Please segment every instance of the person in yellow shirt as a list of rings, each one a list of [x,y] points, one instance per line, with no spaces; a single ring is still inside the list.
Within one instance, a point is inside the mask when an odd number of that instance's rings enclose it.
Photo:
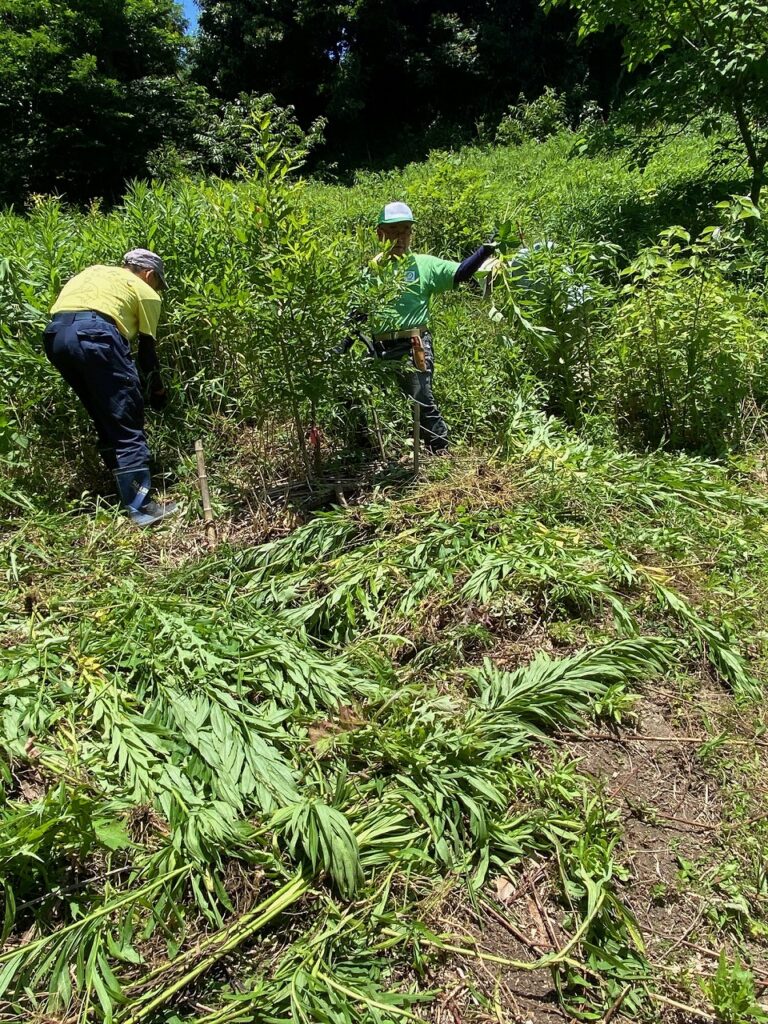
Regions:
[[[172,504],[162,505],[150,499],[150,453],[144,428],[144,398],[139,373],[131,352],[131,344],[137,342],[137,360],[148,387],[150,406],[163,409],[168,399],[160,376],[155,341],[162,303],[160,292],[166,288],[163,260],[157,254],[145,249],[134,249],[124,255],[122,267],[97,265],[85,269],[66,283],[51,309],[51,319],[42,336],[46,355],[81,401],[94,424],[99,441],[99,451],[108,469],[115,474],[121,502],[134,524],[145,526],[157,523],[176,508]]]

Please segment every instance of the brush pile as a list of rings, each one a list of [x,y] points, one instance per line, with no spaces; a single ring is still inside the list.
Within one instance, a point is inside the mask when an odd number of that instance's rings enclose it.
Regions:
[[[227,548],[177,566],[152,565],[160,540],[132,533],[116,518],[31,514],[7,534],[8,564],[0,678],[0,867],[6,903],[0,957],[0,1013],[4,1019],[119,1022],[390,1021],[429,1019],[439,965],[450,957],[478,958],[498,970],[551,969],[562,1002],[573,1015],[600,1015],[623,993],[624,1007],[642,1006],[650,975],[633,917],[621,899],[618,818],[595,784],[556,745],[561,734],[627,724],[638,685],[667,673],[709,673],[745,702],[760,692],[743,645],[764,612],[748,566],[768,553],[763,527],[768,504],[704,461],[663,455],[643,457],[591,447],[540,416],[520,411],[506,460],[484,465],[470,457],[434,468],[431,479],[392,499],[321,514],[288,536],[256,548]],[[565,938],[557,949],[513,963],[441,925],[441,908],[449,897],[482,907],[500,877],[514,881],[531,861],[546,867],[553,899],[562,907]]]

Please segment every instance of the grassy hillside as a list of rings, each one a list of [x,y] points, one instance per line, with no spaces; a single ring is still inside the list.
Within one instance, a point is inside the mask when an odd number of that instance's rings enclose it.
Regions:
[[[0,358],[10,393],[0,425],[5,566],[0,633],[0,874],[6,898],[0,964],[0,1019],[143,1022],[399,1021],[758,1021],[768,978],[763,770],[768,546],[763,448],[764,237],[752,211],[737,203],[712,210],[732,189],[711,176],[709,143],[693,135],[676,138],[641,171],[620,154],[586,156],[566,134],[541,145],[437,155],[396,175],[364,177],[354,188],[295,182],[276,153],[257,177],[234,185],[213,181],[135,188],[118,211],[78,213],[47,199],[0,219]],[[41,358],[36,337],[50,299],[70,272],[144,242],[164,253],[171,282],[162,343],[175,394],[168,415],[149,424],[158,478],[174,484],[182,515],[157,533],[136,532],[114,507],[79,408]],[[457,257],[499,224],[509,253],[525,238],[558,240],[534,268],[547,288],[528,294],[501,268],[492,301],[466,289],[436,308],[437,392],[452,430],[453,455],[409,474],[407,409],[394,386],[357,360],[328,358],[349,308],[381,302],[357,272],[374,247],[367,225],[382,201],[398,196],[413,202],[424,247]],[[348,445],[350,393],[379,415],[385,457],[365,466]],[[204,437],[221,543],[208,552],[195,487],[192,441]],[[575,316],[562,315],[562,299],[574,283],[590,287],[590,302]],[[692,237],[656,234],[675,222],[691,227]],[[306,448],[309,425],[322,428],[320,451]]]
[[[140,241],[164,254],[171,284],[160,344],[174,393],[169,414],[153,428],[159,466],[173,473],[200,433],[208,437],[212,455],[232,458],[238,423],[253,424],[263,438],[263,475],[278,477],[301,456],[295,426],[284,436],[283,424],[320,425],[331,453],[347,445],[348,424],[341,413],[351,392],[376,406],[394,445],[408,416],[396,389],[370,389],[371,375],[353,358],[340,361],[330,357],[350,308],[374,309],[384,299],[364,286],[358,270],[376,250],[371,225],[382,202],[399,194],[417,209],[417,245],[444,256],[462,257],[499,225],[507,225],[503,249],[513,254],[519,244],[553,239],[558,247],[534,269],[545,287],[537,299],[508,282],[494,293],[500,314],[489,320],[489,303],[466,290],[436,307],[437,388],[455,439],[503,445],[504,423],[521,389],[582,427],[586,419],[642,445],[682,447],[721,455],[745,441],[744,410],[763,395],[765,236],[759,229],[746,248],[729,224],[748,210],[714,208],[745,184],[728,164],[712,172],[713,143],[692,133],[672,139],[641,171],[621,152],[580,155],[579,139],[568,132],[539,144],[435,156],[398,174],[366,175],[354,189],[298,182],[289,175],[292,159],[266,123],[261,134],[264,172],[241,183],[179,181],[150,188],[137,184],[120,209],[79,213],[51,199],[34,199],[27,214],[0,214],[0,358],[8,387],[1,444],[16,465],[14,484],[61,507],[62,498],[80,498],[83,480],[98,489],[101,471],[76,404],[40,352],[39,331],[58,288],[72,273],[94,262],[112,262]],[[563,295],[574,282],[585,287],[593,299],[572,321],[562,315]],[[674,235],[657,248],[658,232],[676,223],[690,231],[690,243]],[[707,236],[696,246],[699,230],[724,223],[728,238]],[[619,276],[636,259],[636,274]],[[290,366],[300,367],[286,387]]]

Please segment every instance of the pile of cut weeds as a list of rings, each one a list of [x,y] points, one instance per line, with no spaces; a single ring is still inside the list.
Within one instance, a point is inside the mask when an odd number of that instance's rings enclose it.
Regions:
[[[546,420],[530,419],[491,465],[468,456],[436,464],[421,481],[318,516],[255,547],[225,543],[208,555],[178,526],[152,536],[130,532],[115,515],[32,516],[8,524],[0,711],[3,792],[0,855],[6,907],[0,968],[0,996],[8,1016],[148,1022],[488,1020],[618,1019],[622,1016],[759,1020],[765,928],[760,719],[768,502],[721,469],[699,460],[606,452],[577,440]]]

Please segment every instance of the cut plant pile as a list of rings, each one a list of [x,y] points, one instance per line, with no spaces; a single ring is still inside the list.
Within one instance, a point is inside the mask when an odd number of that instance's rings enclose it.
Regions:
[[[701,459],[604,451],[523,409],[509,430],[509,455],[487,463],[469,456],[434,465],[427,480],[358,506],[329,511],[270,543],[187,557],[183,534],[138,535],[116,516],[32,515],[6,524],[8,561],[0,702],[3,751],[0,856],[6,905],[0,972],[2,1018],[144,1022],[523,1020],[648,1018],[759,1020],[766,918],[760,698],[764,658],[768,500]]]

